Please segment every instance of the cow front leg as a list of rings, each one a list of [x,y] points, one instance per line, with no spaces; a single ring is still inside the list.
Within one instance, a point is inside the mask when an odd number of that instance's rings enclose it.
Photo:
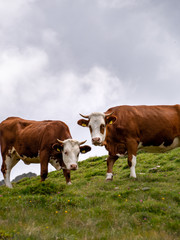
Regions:
[[[115,162],[118,158],[117,156],[108,156],[107,161],[107,168],[106,181],[112,181],[113,179],[113,172],[112,174],[113,170],[113,166]]]
[[[63,169],[63,173],[66,180],[66,183],[69,185],[73,184],[71,183],[70,174],[70,170]]]
[[[130,168],[130,177],[136,178],[136,173],[135,169],[136,163],[136,156],[135,155],[131,155],[129,156],[128,157],[128,164]]]
[[[47,151],[44,150],[40,152],[40,156],[41,170],[41,182],[45,181],[46,177],[47,179],[48,171],[48,165],[49,155]]]
[[[136,141],[130,141],[129,145],[128,146],[128,163],[130,170],[130,177],[136,178],[136,173],[135,169],[136,163],[136,156],[138,144]]]
[[[11,157],[7,155],[3,158],[3,163],[1,169],[2,173],[3,173],[5,185],[10,188],[13,188],[11,183],[10,180],[10,174],[13,167],[17,164],[19,160],[18,160],[13,157]]]

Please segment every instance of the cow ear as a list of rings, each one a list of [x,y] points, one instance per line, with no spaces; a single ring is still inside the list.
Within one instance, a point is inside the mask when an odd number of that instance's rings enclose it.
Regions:
[[[117,118],[117,117],[112,115],[112,116],[106,118],[105,121],[106,119],[106,124],[114,124],[116,122]]]
[[[77,124],[83,127],[88,127],[89,121],[90,120],[81,119],[79,120],[78,120]]]
[[[80,146],[80,151],[83,155],[84,154],[88,152],[91,151],[91,147],[87,145],[83,145],[85,146]]]
[[[54,143],[56,144],[53,144],[52,148],[57,152],[60,152],[61,153],[63,149],[63,146],[58,143]]]

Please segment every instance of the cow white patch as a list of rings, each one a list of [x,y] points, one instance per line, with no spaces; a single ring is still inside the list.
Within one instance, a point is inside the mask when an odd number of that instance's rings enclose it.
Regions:
[[[7,187],[12,188],[12,185],[10,181],[10,173],[12,168],[16,165],[18,161],[15,157],[16,156],[9,157],[11,156],[6,156],[5,162],[6,166],[6,172],[5,170],[4,180]]]
[[[57,163],[57,159],[54,159],[50,158],[50,163],[56,170],[60,170],[61,168],[60,164],[59,163],[58,161]]]
[[[113,178],[113,174],[111,173],[107,173],[106,176],[106,180],[112,180]]]
[[[78,159],[78,158],[80,151],[79,142],[75,140],[71,139],[66,139],[68,140],[63,141],[63,149],[62,153],[63,157],[63,161],[66,167],[66,169],[71,169],[71,165],[75,165],[77,166],[76,171],[78,168],[78,163],[77,165]]]
[[[124,157],[126,155],[124,154],[118,154],[120,153],[116,154],[116,156],[120,157]]]
[[[168,146],[164,146],[164,141],[161,145],[157,146],[143,146],[143,143],[141,142],[139,143],[138,148],[139,150],[143,149],[142,150],[153,153],[159,153],[169,151],[175,148],[180,147],[180,138],[178,137],[174,138],[174,139],[172,144]]]
[[[105,128],[104,133],[101,133],[100,131],[100,127],[102,124],[105,125],[105,115],[102,113],[93,113],[89,116],[90,120],[89,123],[89,127],[92,129],[91,136],[92,139],[100,139],[99,142],[101,145],[102,143],[105,139],[106,134],[106,130]]]
[[[132,166],[130,168],[130,177],[136,178],[135,165],[136,167],[136,156],[133,155],[132,158]]]

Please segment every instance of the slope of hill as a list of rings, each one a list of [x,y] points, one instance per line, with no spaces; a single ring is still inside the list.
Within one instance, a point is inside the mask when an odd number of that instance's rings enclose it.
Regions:
[[[22,179],[25,178],[29,178],[38,176],[37,175],[37,174],[30,172],[28,173],[26,173],[19,175],[12,180],[12,182],[17,182]],[[0,182],[0,186],[5,185],[4,180],[1,180]]]
[[[164,154],[150,154],[140,153],[138,154],[136,171],[138,176],[136,180],[129,178],[129,171],[126,158],[118,159],[114,168],[114,180],[111,182],[105,182],[106,166],[105,156],[101,157],[94,157],[79,163],[79,170],[71,173],[73,185],[67,186],[65,180],[62,173],[57,171],[49,173],[48,178],[44,183],[40,183],[40,177],[29,179],[25,178],[17,183],[13,183],[14,189],[9,189],[3,186],[0,187],[0,239],[36,239],[40,240],[45,239],[64,239],[68,240],[81,239],[108,239],[115,240],[119,239],[123,240],[158,239],[169,240],[179,239],[180,231],[180,213],[179,209],[180,195],[179,175],[180,171],[180,149],[176,149]]]

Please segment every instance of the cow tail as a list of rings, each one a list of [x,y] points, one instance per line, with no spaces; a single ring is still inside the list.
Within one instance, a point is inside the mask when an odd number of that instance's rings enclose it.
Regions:
[[[1,122],[0,124],[0,146],[1,144]]]

